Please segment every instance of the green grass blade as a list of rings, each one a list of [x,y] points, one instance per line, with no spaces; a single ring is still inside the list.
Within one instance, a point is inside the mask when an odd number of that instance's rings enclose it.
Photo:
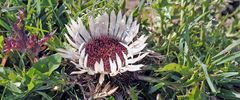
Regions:
[[[213,83],[210,78],[207,70],[207,65],[203,64],[199,59],[200,58],[195,57],[198,61],[198,62],[201,66],[205,75],[206,80],[212,92],[215,93],[217,92],[213,84]]]
[[[11,27],[6,23],[2,20],[0,18],[0,26],[1,26],[8,30],[9,32],[11,29]]]
[[[215,58],[228,52],[235,47],[240,44],[240,39],[239,39],[235,41],[223,50],[219,53],[212,58]]]
[[[240,57],[240,51],[236,52],[227,56],[222,57],[214,61],[213,64],[219,65],[225,63],[229,61],[231,61],[235,60],[235,59]]]

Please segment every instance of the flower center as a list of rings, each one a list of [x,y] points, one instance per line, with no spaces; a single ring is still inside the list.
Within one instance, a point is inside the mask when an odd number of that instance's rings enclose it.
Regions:
[[[126,52],[127,49],[122,45],[118,42],[121,42],[117,39],[112,38],[108,36],[103,36],[94,39],[90,41],[86,44],[86,53],[88,54],[87,65],[89,67],[93,69],[94,71],[94,66],[97,61],[99,64],[102,58],[104,66],[104,71],[107,72],[111,72],[110,70],[110,66],[111,68],[109,61],[109,57],[112,61],[116,61],[116,53],[120,58],[123,65],[125,63],[124,58],[122,52]],[[118,69],[118,66],[117,67]]]

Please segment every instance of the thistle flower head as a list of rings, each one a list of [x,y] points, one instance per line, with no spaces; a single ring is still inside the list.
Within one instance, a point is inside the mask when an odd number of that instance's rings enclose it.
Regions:
[[[107,75],[113,76],[128,71],[136,71],[140,70],[145,65],[141,64],[134,64],[138,61],[145,57],[149,53],[141,51],[146,47],[147,43],[145,43],[148,37],[148,36],[143,35],[136,39],[135,38],[139,30],[139,24],[137,24],[137,21],[134,21],[132,16],[126,17],[126,15],[122,15],[121,11],[116,15],[113,10],[109,16],[107,13],[100,15],[96,18],[90,16],[88,20],[88,29],[84,26],[80,17],[76,21],[72,20],[70,24],[66,25],[66,28],[68,32],[65,36],[71,46],[70,48],[66,49],[58,49],[58,51],[62,56],[62,57],[70,59],[72,63],[74,63],[76,67],[80,70],[72,72],[72,74],[80,74],[87,73],[93,75],[98,73],[102,74],[100,76],[99,82],[102,83],[104,79],[104,75],[109,74]]]

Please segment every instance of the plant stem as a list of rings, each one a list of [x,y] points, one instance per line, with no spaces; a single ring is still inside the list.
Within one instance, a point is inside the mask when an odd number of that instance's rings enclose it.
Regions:
[[[1,99],[1,100],[5,100],[2,98],[4,98],[5,90],[6,92],[6,88],[5,86],[2,94]]]
[[[7,59],[9,56],[10,52],[7,52],[5,56],[3,58],[1,64],[3,67],[5,66]]]

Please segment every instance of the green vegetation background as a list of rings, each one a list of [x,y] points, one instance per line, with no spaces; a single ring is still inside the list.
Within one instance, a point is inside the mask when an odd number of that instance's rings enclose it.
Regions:
[[[47,52],[44,52],[47,57],[38,61],[39,62],[29,65],[28,59],[24,53],[15,52],[11,54],[5,67],[0,67],[0,96],[1,100],[26,99],[40,98],[50,100],[64,98],[64,97],[81,99],[81,89],[69,83],[69,78],[65,71],[69,68],[60,56],[55,54],[55,49],[64,46],[65,39],[63,34],[66,33],[65,25],[72,19],[80,17],[87,23],[87,17],[90,15],[96,16],[104,12],[110,13],[113,10],[127,12],[132,11],[135,17],[141,25],[140,28],[140,34],[145,34],[150,35],[148,49],[153,50],[165,58],[159,58],[160,56],[156,54],[147,66],[148,74],[141,78],[145,87],[139,88],[138,85],[127,87],[131,90],[125,98],[134,100],[139,99],[154,99],[159,98],[165,100],[169,99],[190,100],[219,99],[231,99],[233,100],[240,99],[240,68],[239,64],[240,50],[240,11],[238,7],[232,12],[225,14],[222,13],[228,6],[227,0],[148,0],[141,0],[135,4],[130,5],[126,4],[135,1],[113,0],[0,0],[0,48],[3,49],[4,38],[10,36],[12,32],[11,24],[15,23],[18,10],[23,9],[27,12],[25,16],[25,31],[30,34],[37,34],[39,38],[56,30],[56,32],[51,40],[46,44],[48,45]],[[0,57],[2,60],[5,54],[1,51]],[[114,100],[114,95],[105,99]],[[56,86],[60,87],[56,90],[52,90]]]

